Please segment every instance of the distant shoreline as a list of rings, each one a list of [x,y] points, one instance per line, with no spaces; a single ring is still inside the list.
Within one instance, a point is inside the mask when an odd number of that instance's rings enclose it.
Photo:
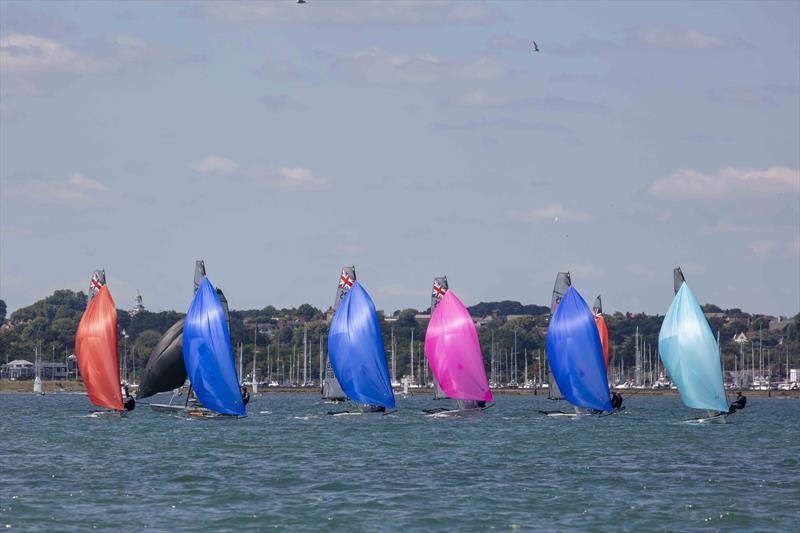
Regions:
[[[82,381],[43,381],[44,390],[46,394],[63,393],[85,393],[86,389]],[[14,381],[3,379],[0,383],[0,394],[33,394],[33,380]],[[677,396],[679,392],[675,389],[636,389],[625,388],[612,390],[621,393],[624,397],[637,396]],[[319,394],[319,387],[262,387],[258,388],[261,394],[266,393],[285,394],[289,393],[306,394]],[[745,395],[751,397],[769,397],[800,398],[800,390],[789,391],[785,390],[744,390]],[[492,393],[497,396],[517,395],[546,397],[547,389],[504,389],[492,389]],[[409,391],[411,395],[432,395],[432,388],[413,388]],[[738,389],[728,389],[728,396],[735,395]],[[401,389],[397,389],[394,393],[400,393]]]

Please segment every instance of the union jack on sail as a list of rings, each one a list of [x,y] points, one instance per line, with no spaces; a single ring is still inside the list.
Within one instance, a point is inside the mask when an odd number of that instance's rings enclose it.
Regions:
[[[104,284],[104,280],[101,280],[100,276],[98,271],[95,271],[92,276],[90,283],[90,287],[89,288],[92,293],[95,294],[100,291],[100,290]]]
[[[342,271],[339,282],[339,287],[343,289],[345,292],[351,288],[354,282],[354,280],[349,276],[345,270]]]
[[[432,296],[438,300],[442,299],[446,291],[446,289],[442,287],[437,278],[434,282],[432,290]]]

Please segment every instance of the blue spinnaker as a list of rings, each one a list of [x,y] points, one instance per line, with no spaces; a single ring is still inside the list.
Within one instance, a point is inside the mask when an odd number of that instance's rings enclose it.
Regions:
[[[389,408],[395,408],[395,401],[389,375],[385,351],[376,311],[372,300],[359,283],[356,281],[341,301],[332,321],[329,334],[329,358],[336,377],[347,397],[356,402]]]
[[[570,286],[559,303],[549,325],[547,336],[547,354],[554,377],[564,398],[577,407],[599,410],[612,411],[609,389],[601,342],[592,312],[577,290]]]
[[[683,403],[687,406],[693,408],[727,412],[728,406],[723,383],[718,346],[703,312],[687,284],[683,282],[665,316],[659,335],[659,351],[660,357],[679,391]]]
[[[215,289],[208,279],[204,277],[194,297],[185,319],[182,342],[185,368],[198,398],[204,407],[221,414],[242,416],[246,416],[245,409],[235,366],[229,333],[226,323],[224,311]]]

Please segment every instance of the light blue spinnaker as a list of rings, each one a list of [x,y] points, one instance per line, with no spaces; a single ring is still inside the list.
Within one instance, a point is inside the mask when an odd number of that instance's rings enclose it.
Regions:
[[[359,283],[356,281],[341,301],[331,324],[329,335],[329,358],[336,376],[344,392],[350,400],[364,404],[394,408],[395,402],[387,365],[386,356],[376,311],[372,300]]]
[[[724,388],[718,346],[703,312],[687,284],[683,281],[665,316],[659,335],[659,351],[661,360],[678,389],[683,403],[690,408],[727,412],[728,406]]]
[[[569,287],[557,307],[548,327],[547,338],[547,354],[553,375],[564,398],[577,407],[611,412],[612,408],[602,346],[593,314],[584,300],[573,287]]]
[[[236,371],[228,328],[226,324],[225,313],[216,291],[206,276],[203,278],[185,318],[182,342],[185,367],[189,378],[198,398],[204,407],[221,414],[242,416],[246,414]]]

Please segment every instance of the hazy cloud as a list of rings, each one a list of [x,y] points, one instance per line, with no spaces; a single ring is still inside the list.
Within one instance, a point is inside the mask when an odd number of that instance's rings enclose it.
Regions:
[[[27,201],[76,205],[90,204],[99,200],[109,193],[111,189],[101,182],[87,177],[79,173],[74,173],[66,179],[56,180],[49,180],[34,176],[30,176],[11,182],[4,186],[9,197],[23,198]]]
[[[500,107],[518,109],[530,109],[534,108],[543,111],[570,112],[593,112],[605,110],[607,105],[594,101],[587,101],[571,99],[558,96],[506,96],[494,91],[479,88],[462,94],[450,100],[451,104],[457,107],[472,108],[485,108]]]
[[[324,186],[329,180],[322,176],[316,175],[310,170],[304,167],[281,167],[278,172],[282,179],[282,185],[286,187],[295,188],[315,189]]]
[[[7,73],[67,72],[81,73],[96,69],[98,65],[94,60],[82,55],[59,42],[54,40],[34,35],[18,34],[11,34],[0,38],[0,72]]]
[[[590,219],[589,214],[582,210],[565,208],[561,203],[552,203],[532,209],[533,210],[522,212],[516,211],[512,211],[510,215],[512,219],[522,221],[531,222],[554,221],[582,222]]]
[[[421,85],[451,80],[483,80],[503,78],[509,73],[507,67],[496,59],[488,57],[481,57],[462,63],[444,61],[432,54],[408,54],[391,52],[382,48],[374,47],[353,52],[342,60],[342,65],[355,76],[371,83],[387,85]]]
[[[640,28],[636,33],[636,39],[639,44],[645,47],[672,50],[699,50],[729,48],[742,42],[733,42],[732,40],[694,30],[665,27]]]
[[[758,195],[788,192],[796,194],[800,189],[800,170],[783,167],[771,167],[764,170],[728,167],[722,169],[715,173],[705,173],[690,169],[681,169],[668,176],[657,179],[652,183],[649,189],[650,194],[658,196],[693,198],[711,198],[732,195],[746,195],[753,194]]]
[[[207,155],[199,161],[189,165],[191,169],[201,173],[210,174],[230,175],[236,173],[239,169],[238,164],[231,159],[214,155]]]
[[[369,0],[352,0],[345,3],[317,1],[302,6],[290,1],[280,2],[227,1],[207,2],[199,4],[207,18],[232,23],[290,23],[326,26],[422,26],[491,24],[506,19],[501,10],[484,2],[403,0],[388,2],[381,2]]]

